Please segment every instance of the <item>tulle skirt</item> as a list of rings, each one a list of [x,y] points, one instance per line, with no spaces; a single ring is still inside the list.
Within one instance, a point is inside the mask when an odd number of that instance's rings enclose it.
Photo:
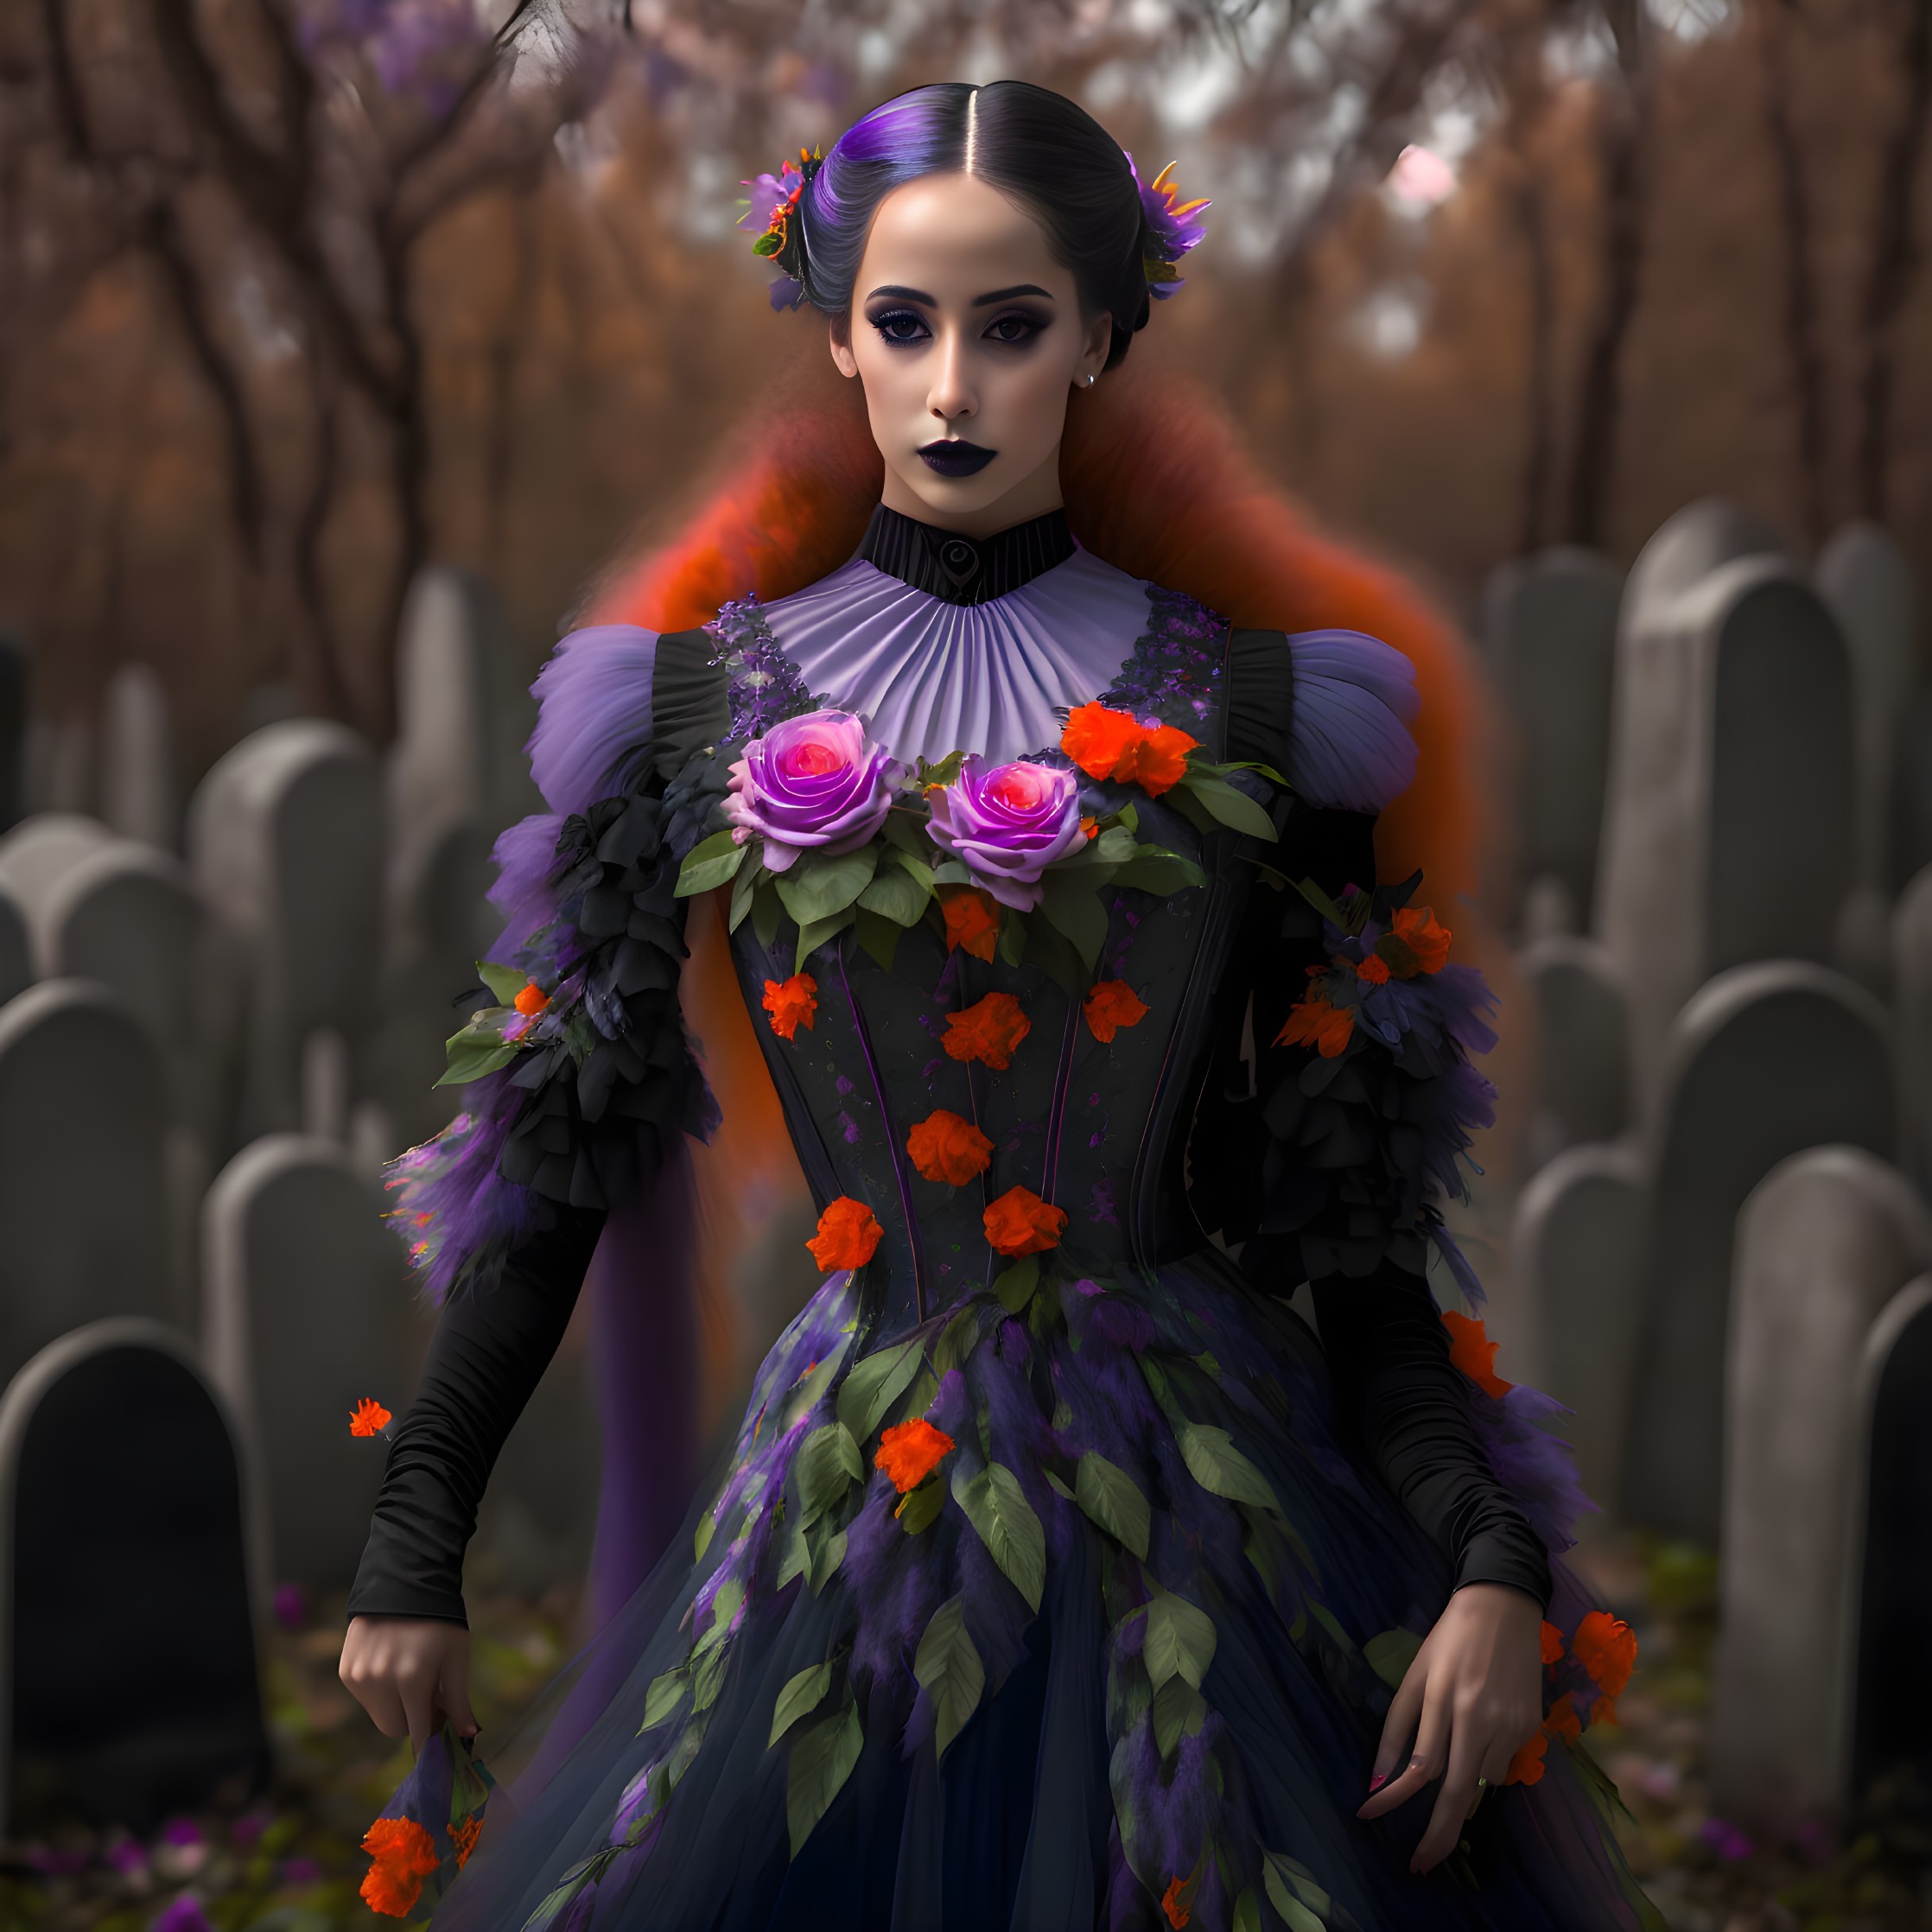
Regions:
[[[1391,1689],[1449,1592],[1447,1560],[1344,1446],[1319,1346],[1306,1325],[1210,1254],[1129,1281],[1008,1281],[885,1344],[874,1341],[859,1286],[835,1277],[772,1349],[721,1477],[653,1573],[544,1698],[486,1800],[474,1770],[432,1745],[388,1814],[420,1822],[435,1932],[1033,1932],[1493,1928],[1498,1932],[1600,1932],[1662,1925],[1629,1875],[1609,1827],[1616,1796],[1578,1741],[1555,1735],[1529,1782],[1488,1792],[1452,1858],[1427,1876],[1408,1870],[1433,1791],[1374,1823],[1357,1821]],[[1553,1620],[1570,1631],[1588,1606],[1561,1567]],[[1565,1695],[1568,1657],[1547,1672],[1546,1699]]]

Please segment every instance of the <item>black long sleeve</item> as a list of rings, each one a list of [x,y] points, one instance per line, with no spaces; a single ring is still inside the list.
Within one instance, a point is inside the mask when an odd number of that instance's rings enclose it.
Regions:
[[[466,1286],[446,1305],[431,1342],[416,1400],[394,1433],[366,1545],[349,1598],[348,1613],[467,1621],[461,1591],[462,1562],[487,1479],[500,1450],[561,1343],[605,1220],[603,1210],[559,1209],[553,1226],[514,1249],[494,1283],[480,1291]]]
[[[1542,1541],[1490,1470],[1469,1414],[1469,1391],[1450,1358],[1450,1341],[1425,1281],[1391,1264],[1364,1279],[1330,1276],[1311,1284],[1318,1322],[1342,1413],[1405,1508],[1452,1557],[1456,1587],[1477,1582],[1504,1584],[1522,1590],[1547,1609],[1552,1588],[1548,1554]]]

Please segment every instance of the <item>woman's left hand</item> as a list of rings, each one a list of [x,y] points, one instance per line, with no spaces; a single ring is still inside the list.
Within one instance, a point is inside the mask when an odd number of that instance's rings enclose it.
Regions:
[[[1428,1872],[1455,1847],[1479,1792],[1478,1777],[1500,1786],[1513,1757],[1541,1723],[1541,1607],[1529,1595],[1508,1585],[1473,1583],[1455,1591],[1411,1663],[1390,1706],[1375,1763],[1370,1796],[1357,1815],[1371,1820],[1396,1808],[1439,1776],[1443,1782],[1427,1827],[1411,1859],[1411,1871]]]

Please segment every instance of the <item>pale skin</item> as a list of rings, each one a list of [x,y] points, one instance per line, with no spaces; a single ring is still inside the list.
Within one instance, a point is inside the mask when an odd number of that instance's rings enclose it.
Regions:
[[[830,353],[842,373],[861,383],[873,435],[885,461],[884,503],[910,518],[981,538],[1061,507],[1059,453],[1068,407],[1103,373],[1111,337],[1111,318],[1084,315],[1073,275],[1055,260],[1036,221],[1000,192],[963,174],[929,176],[895,190],[878,207],[854,285],[852,308],[830,322]],[[1440,1780],[1430,1821],[1411,1859],[1412,1870],[1427,1872],[1454,1849],[1484,1779],[1499,1786],[1513,1754],[1541,1722],[1540,1606],[1512,1586],[1475,1582],[1455,1591],[1414,1658],[1389,1708],[1360,1817],[1374,1819]],[[478,1733],[468,1696],[468,1631],[444,1620],[356,1617],[347,1628],[340,1676],[385,1736],[408,1735],[416,1751],[448,1716],[462,1737]],[[918,454],[922,446],[960,439],[998,453],[974,476],[941,475]]]

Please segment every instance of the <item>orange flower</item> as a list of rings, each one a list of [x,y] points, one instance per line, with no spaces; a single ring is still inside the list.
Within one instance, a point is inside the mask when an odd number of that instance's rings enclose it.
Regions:
[[[994,1145],[990,1139],[969,1122],[956,1113],[941,1109],[912,1127],[907,1137],[906,1150],[919,1174],[928,1180],[958,1187],[978,1176],[988,1166]]]
[[[1010,1066],[1013,1054],[1030,1032],[1031,1025],[1016,998],[1009,994],[996,992],[986,995],[971,1007],[947,1016],[947,1032],[942,1043],[948,1055],[959,1061],[977,1061],[1001,1071]]]
[[[1564,1653],[1564,1643],[1560,1629],[1545,1619],[1540,1626],[1541,1657],[1543,1664],[1548,1666],[1560,1662]]]
[[[383,1916],[405,1917],[417,1903],[425,1878],[436,1871],[441,1862],[429,1830],[418,1821],[403,1818],[379,1818],[372,1825],[361,1843],[374,1861],[361,1884],[360,1894],[372,1910]]]
[[[1503,1781],[1505,1784],[1533,1784],[1540,1782],[1545,1773],[1548,1736],[1540,1728],[1516,1751],[1511,1758]]]
[[[1377,954],[1371,952],[1361,960],[1353,963],[1353,969],[1358,979],[1370,985],[1379,985],[1386,982],[1391,976],[1389,964]]]
[[[924,1418],[917,1417],[883,1430],[874,1465],[885,1471],[899,1493],[906,1494],[919,1484],[956,1446],[955,1439]]]
[[[1182,1901],[1183,1880],[1179,1875],[1172,1877],[1161,1901],[1162,1908],[1171,1927],[1178,1931],[1190,1923],[1192,1914],[1190,1907]]]
[[[1587,1671],[1605,1699],[1614,1700],[1624,1691],[1634,1669],[1637,1653],[1636,1638],[1628,1624],[1604,1611],[1590,1611],[1579,1623],[1572,1647],[1573,1655]]]
[[[970,955],[988,963],[993,960],[1000,927],[999,911],[987,893],[973,888],[956,888],[941,893],[941,906],[945,925],[948,952],[962,946]]]
[[[1159,797],[1171,788],[1185,774],[1186,755],[1199,741],[1175,727],[1161,726],[1146,733],[1134,749],[1131,779],[1152,797]]]
[[[995,1200],[983,1211],[982,1218],[989,1243],[1001,1255],[1016,1257],[1044,1252],[1057,1246],[1068,1221],[1067,1213],[1025,1187],[1015,1186]]]
[[[1543,1728],[1546,1733],[1554,1738],[1574,1741],[1581,1735],[1581,1722],[1575,1707],[1572,1694],[1567,1692],[1554,1702],[1546,1718]]]
[[[1318,995],[1293,1005],[1274,1044],[1314,1045],[1322,1058],[1334,1058],[1344,1052],[1353,1033],[1354,1018],[1353,1009],[1335,1007],[1325,996]]]
[[[462,1870],[480,1836],[482,1821],[480,1816],[473,1814],[465,1818],[461,1825],[452,1828],[451,1833],[458,1869]]]
[[[817,1007],[817,982],[812,975],[800,972],[781,982],[766,979],[761,1004],[768,1014],[773,1033],[791,1042],[801,1023],[809,1030],[814,1029]]]
[[[1118,1030],[1135,1025],[1149,1010],[1124,981],[1114,980],[1096,983],[1086,995],[1083,1005],[1086,1021],[1095,1038],[1103,1043],[1110,1042]]]
[[[851,1198],[841,1196],[831,1202],[819,1218],[817,1236],[806,1243],[822,1272],[860,1268],[870,1261],[882,1238],[883,1229],[868,1206]]]
[[[1492,1363],[1499,1344],[1488,1340],[1484,1323],[1452,1310],[1445,1312],[1441,1317],[1452,1337],[1451,1360],[1453,1366],[1490,1396],[1501,1398],[1513,1385],[1495,1374]]]
[[[1620,1723],[1616,1699],[1610,1696],[1599,1696],[1592,1704],[1591,1710],[1591,1721],[1593,1725],[1616,1726]]]
[[[1090,816],[1085,816],[1080,819],[1080,827],[1085,839],[1090,842],[1098,836],[1099,828],[1097,820]]]
[[[351,1415],[350,1432],[353,1437],[362,1438],[374,1437],[391,1421],[391,1413],[373,1399],[363,1398],[357,1405]]]
[[[543,1012],[550,1002],[549,995],[532,981],[527,983],[517,995],[513,1003],[516,1011],[528,1017],[533,1017]]]
[[[1096,779],[1128,779],[1132,772],[1120,768],[1131,766],[1135,747],[1146,734],[1144,727],[1127,713],[1091,702],[1071,710],[1060,747],[1078,767]]]
[[[1392,934],[1414,954],[1416,963],[1414,970],[1427,974],[1437,973],[1447,962],[1452,934],[1435,921],[1430,907],[1406,908],[1394,914]],[[1412,976],[1397,968],[1399,976]]]

